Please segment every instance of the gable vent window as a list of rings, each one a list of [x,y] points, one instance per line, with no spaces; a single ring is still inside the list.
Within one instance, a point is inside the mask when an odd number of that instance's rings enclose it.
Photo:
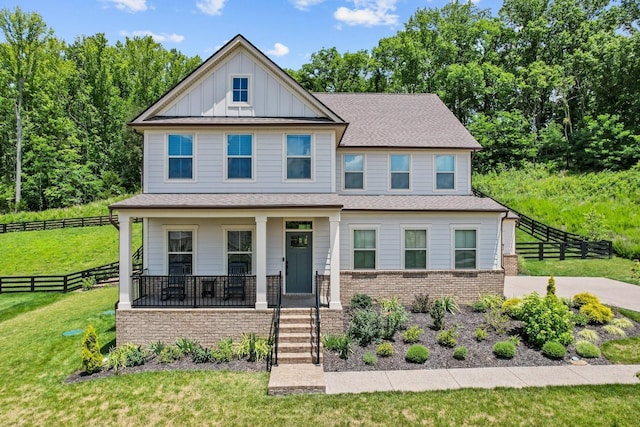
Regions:
[[[234,77],[232,80],[232,103],[249,103],[249,77]]]

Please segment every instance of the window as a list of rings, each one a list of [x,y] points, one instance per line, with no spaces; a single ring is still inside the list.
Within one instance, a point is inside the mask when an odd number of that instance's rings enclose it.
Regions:
[[[232,103],[249,103],[249,77],[232,77]]]
[[[435,155],[436,171],[436,189],[455,189],[455,155]]]
[[[170,230],[167,234],[168,271],[169,275],[192,274],[193,248],[193,231],[188,231]]]
[[[404,229],[404,268],[408,270],[411,269],[427,269],[427,230],[423,229]]]
[[[287,135],[286,160],[287,168],[286,175],[287,179],[311,179],[311,135]]]
[[[358,154],[345,154],[343,158],[344,164],[344,189],[364,189],[364,155]]]
[[[227,150],[227,179],[252,179],[252,135],[228,135]]]
[[[390,158],[391,180],[391,189],[410,189],[410,155],[391,155]]]
[[[376,230],[366,229],[359,229],[357,230],[353,230],[353,269],[376,269]]]
[[[172,135],[174,134],[168,136],[168,179],[193,179],[193,135]]]
[[[459,229],[454,231],[455,235],[455,269],[476,269],[476,255],[477,251],[476,244],[476,230],[465,230]]]
[[[241,263],[245,265],[245,270],[249,275],[252,271],[253,245],[252,230],[227,230],[226,234],[227,240],[226,250],[227,254],[227,267],[233,263]]]

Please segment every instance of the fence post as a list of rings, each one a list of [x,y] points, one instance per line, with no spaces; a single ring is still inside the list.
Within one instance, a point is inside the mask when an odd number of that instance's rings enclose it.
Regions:
[[[588,243],[589,242],[583,241],[581,243],[581,259],[586,259],[588,254]]]
[[[560,260],[564,260],[565,259],[566,243],[567,242],[561,242],[560,245]]]
[[[607,245],[608,246],[609,258],[610,259],[612,259],[612,241],[609,240]]]
[[[545,260],[544,259],[544,242],[539,242],[538,245],[538,259],[541,261]]]
[[[68,288],[68,276],[66,275],[64,276],[63,277],[63,292],[66,293]]]
[[[31,285],[31,292],[34,292],[35,290],[35,277],[33,276],[31,276],[31,281],[30,279]]]

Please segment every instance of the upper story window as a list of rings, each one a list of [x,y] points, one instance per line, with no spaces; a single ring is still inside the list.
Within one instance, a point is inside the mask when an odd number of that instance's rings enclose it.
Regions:
[[[455,269],[475,269],[476,267],[477,244],[476,237],[476,229],[456,229],[454,232],[454,247]]]
[[[249,103],[249,77],[232,77],[232,103]]]
[[[455,155],[435,155],[436,175],[436,189],[441,190],[449,190],[455,188]]]
[[[410,155],[390,155],[390,189],[410,189]]]
[[[186,135],[170,134],[168,137],[168,179],[193,179],[193,135]]]
[[[253,152],[252,135],[227,135],[227,179],[251,179],[253,174]]]
[[[312,150],[311,135],[287,135],[286,148],[286,179],[311,179],[312,161]]]
[[[344,167],[343,165],[344,173],[344,189],[364,189],[364,155],[360,154],[345,154],[343,157]]]

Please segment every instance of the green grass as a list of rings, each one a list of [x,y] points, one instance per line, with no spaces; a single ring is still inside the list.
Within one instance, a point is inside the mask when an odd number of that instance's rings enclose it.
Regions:
[[[9,293],[1,294],[0,301],[0,322],[13,318],[22,313],[28,312],[40,307],[50,304],[62,298],[65,294],[57,293],[49,293],[42,292],[38,293]]]
[[[607,259],[597,259],[583,260],[577,259],[558,261],[560,260],[552,260],[540,261],[519,259],[519,273],[522,274],[536,276],[548,276],[553,273],[556,276],[583,277],[604,277],[637,285],[640,285],[640,280],[636,278],[632,277],[631,269],[633,262],[624,258],[614,257],[611,260]]]
[[[640,364],[640,337],[634,337],[609,341],[604,343],[602,346],[602,353],[607,359],[613,363],[620,364]]]
[[[111,224],[106,226],[9,233],[0,234],[0,247],[2,247],[2,257],[0,257],[0,276],[39,275],[57,275],[66,274],[118,261],[118,232]],[[141,243],[140,223],[133,226],[133,247],[137,248]]]
[[[640,312],[638,312],[631,310],[622,308],[618,308],[618,312],[628,318],[640,323]]]
[[[322,426],[356,425],[375,426],[428,424],[433,425],[592,425],[595,419],[599,425],[636,426],[640,405],[640,385],[620,385],[479,390],[459,390],[415,393],[407,392],[368,393],[356,395],[304,395],[281,397],[267,397],[268,374],[211,371],[163,372],[124,375],[68,385],[64,380],[80,367],[80,349],[82,336],[62,337],[63,331],[95,325],[102,346],[114,340],[114,317],[101,314],[112,307],[118,295],[115,287],[64,295],[57,301],[34,310],[0,322],[0,377],[0,417],[2,425],[134,425],[175,425],[188,426],[217,425]],[[4,307],[6,295],[0,295],[0,307]]]

